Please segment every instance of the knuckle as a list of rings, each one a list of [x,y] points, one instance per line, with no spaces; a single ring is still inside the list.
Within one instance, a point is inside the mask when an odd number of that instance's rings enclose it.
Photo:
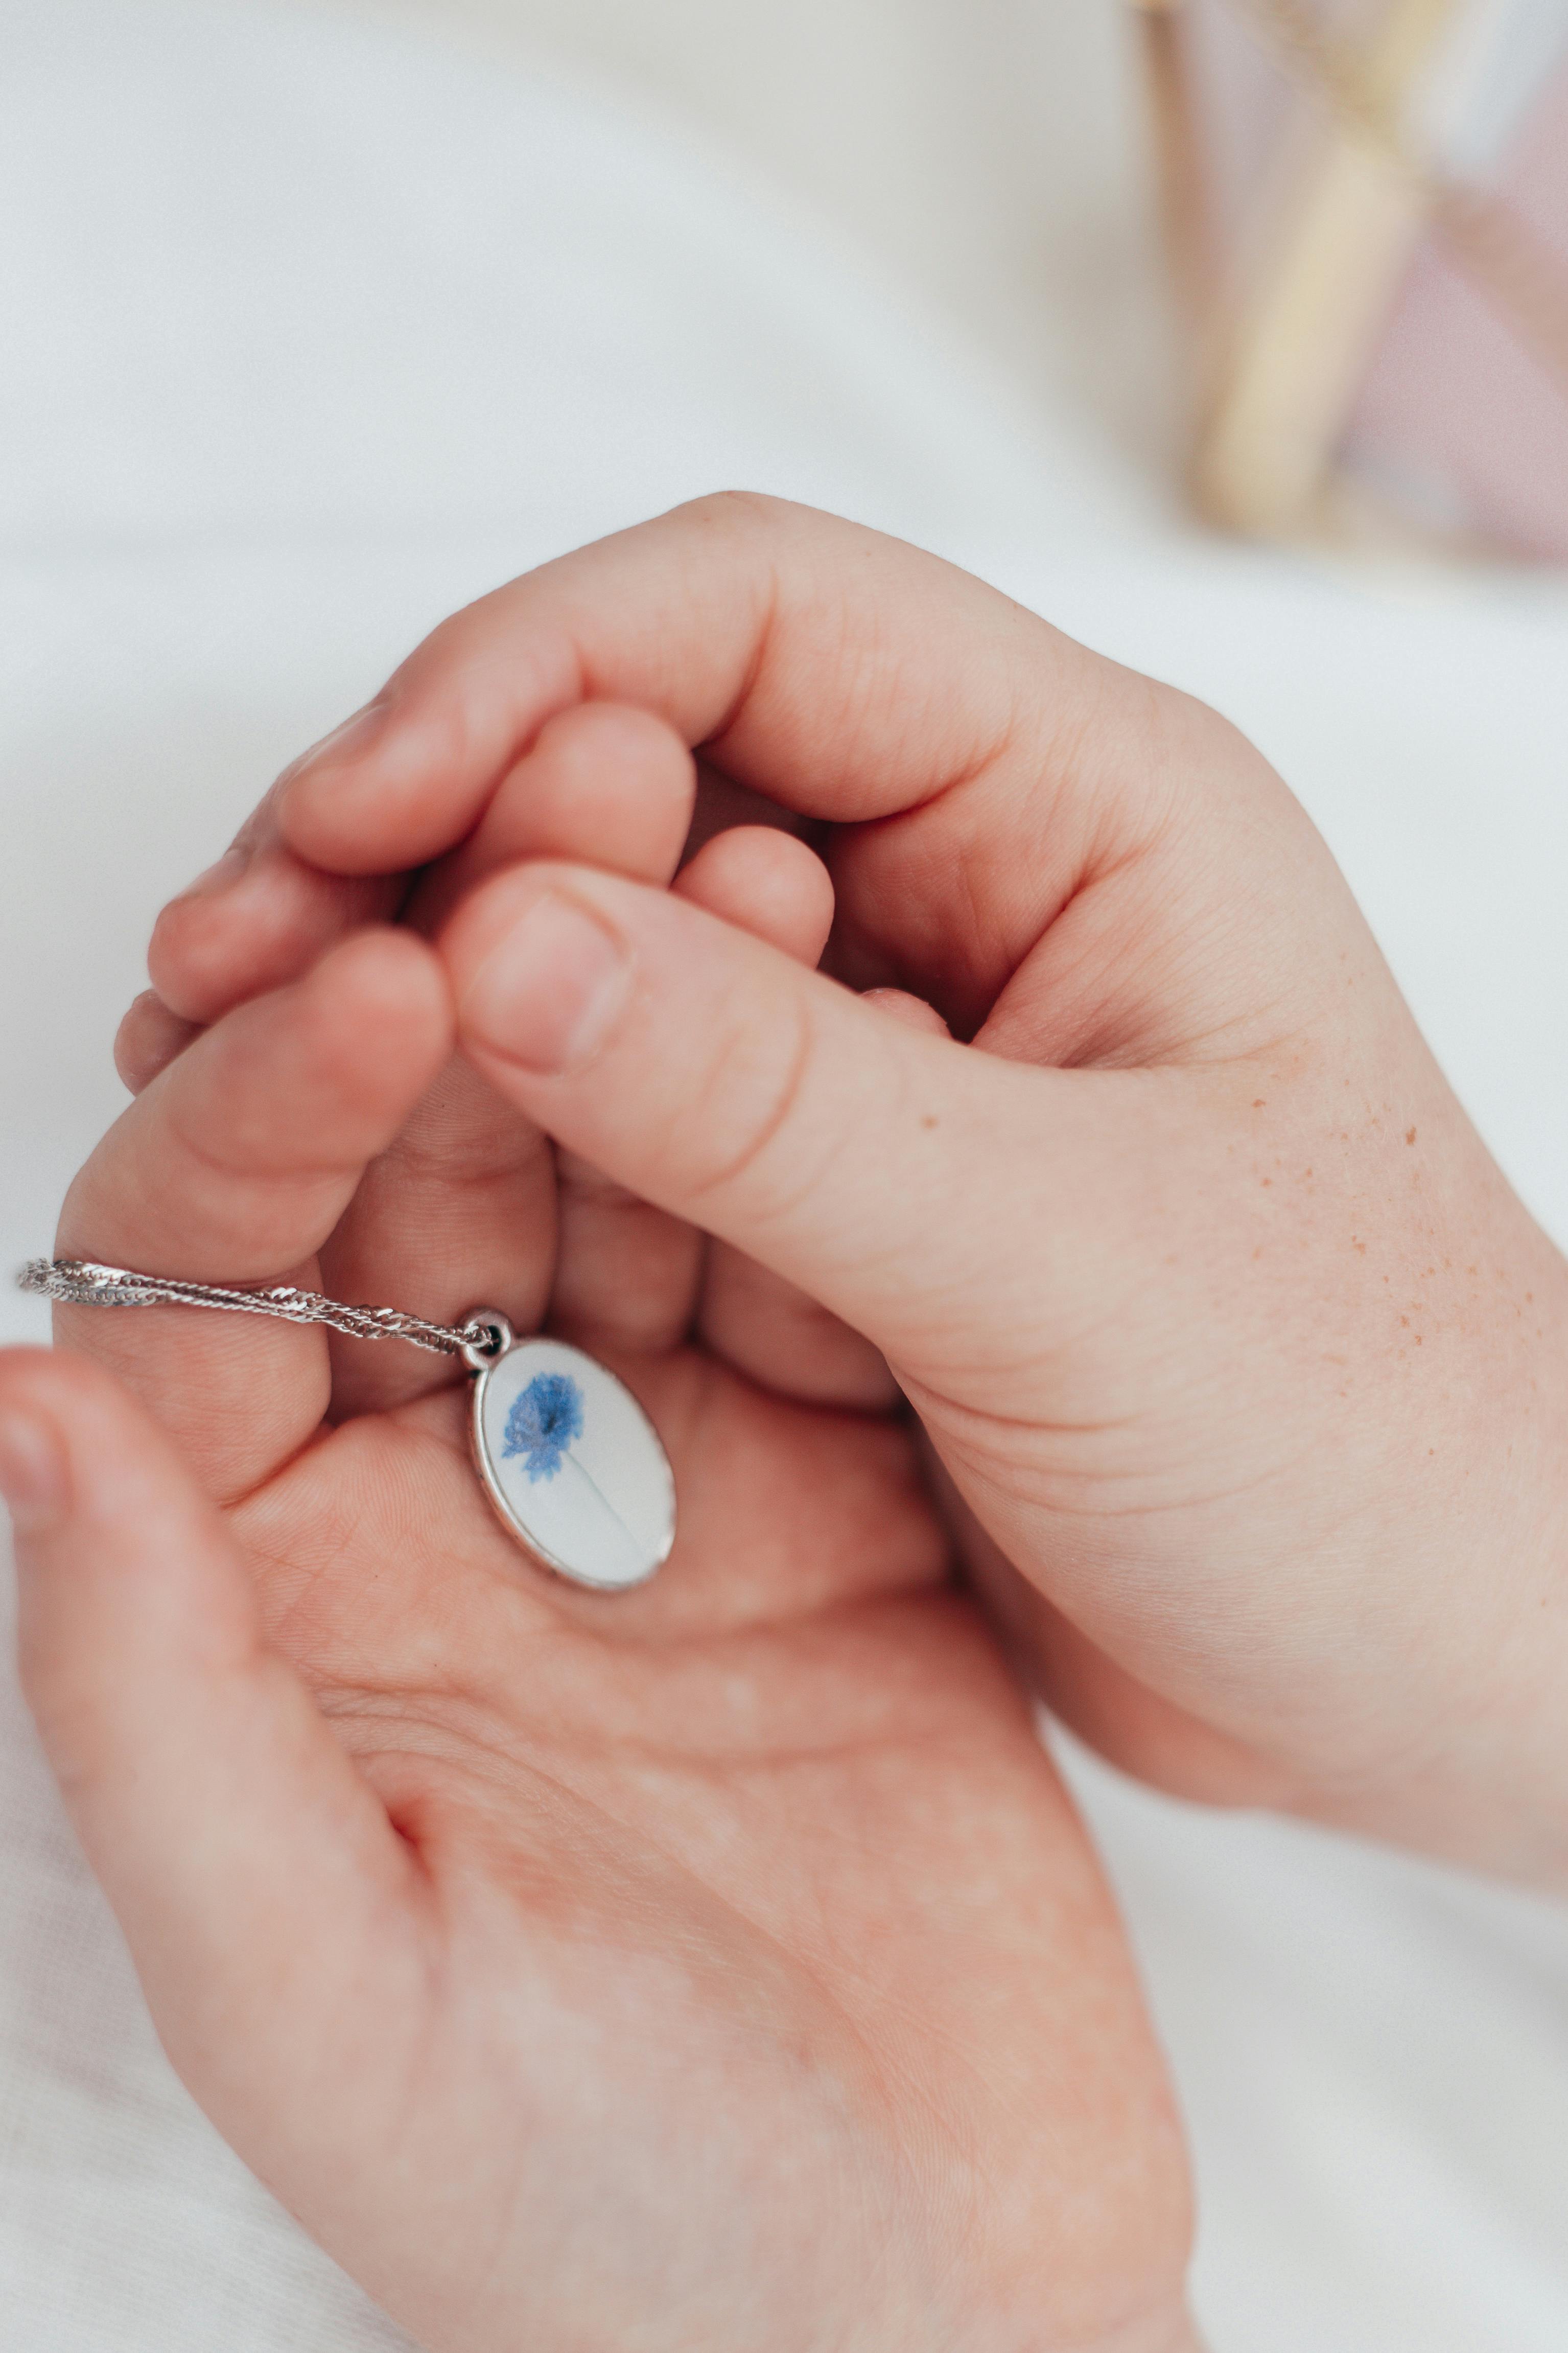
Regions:
[[[754,1034],[744,1025],[731,1030],[710,1069],[693,1129],[723,1138],[718,1155],[697,1171],[689,1191],[697,1201],[747,1192],[752,1214],[763,1216],[784,1208],[784,1184],[798,1181],[800,1154],[798,1134],[815,1060],[815,1029],[804,1003],[796,1002],[787,1028],[763,1069],[759,1069]]]
[[[791,502],[763,492],[737,488],[716,491],[691,501],[681,512],[696,523],[711,525],[750,533],[759,526],[769,530],[780,524],[792,512]]]

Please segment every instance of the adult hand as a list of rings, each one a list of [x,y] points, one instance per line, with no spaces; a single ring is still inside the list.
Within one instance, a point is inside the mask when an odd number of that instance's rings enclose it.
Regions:
[[[592,711],[548,728],[455,863],[423,884],[402,931],[363,926],[317,959],[312,923],[358,923],[371,900],[281,872],[282,917],[228,935],[250,983],[141,1009],[125,1041],[142,1092],[71,1190],[59,1249],[202,1280],[286,1279],[453,1319],[482,1300],[528,1328],[545,1319],[614,1361],[648,1406],[673,1455],[682,1513],[676,1555],[649,1588],[612,1599],[576,1593],[531,1567],[494,1522],[467,1458],[465,1388],[450,1361],[203,1311],[61,1311],[62,1351],[0,1357],[0,1471],[16,1520],[26,1684],[87,1852],[118,1912],[173,2062],[226,2137],[328,2249],[435,2353],[1007,2348],[1005,2353],[1185,2353],[1186,2189],[1179,2141],[1118,1925],[1093,1858],[984,1622],[948,1577],[948,1547],[866,1344],[827,1330],[773,1381],[735,1368],[723,1330],[755,1331],[733,1279],[704,1281],[698,1237],[566,1159],[459,1060],[445,966],[420,936],[489,862],[542,847],[582,858],[607,839],[631,874],[663,881],[687,832],[690,764],[666,730],[636,713]],[[793,843],[738,844],[752,908],[781,955],[816,957],[827,912],[815,868]],[[172,918],[161,955],[196,972],[221,892]],[[692,867],[685,888],[722,904],[736,843]],[[264,958],[303,976],[255,994]]]
[[[473,889],[445,930],[464,1050],[497,1090],[563,1144],[869,1337],[916,1405],[970,1522],[971,1551],[1057,1710],[1122,1764],[1189,1794],[1279,1804],[1514,1872],[1568,1880],[1560,1723],[1568,1653],[1560,1540],[1568,1445],[1568,1290],[1563,1261],[1511,1195],[1441,1076],[1321,840],[1262,758],[1211,711],[1091,655],[981,585],[904,547],[799,509],[739,498],[706,502],[547,566],[453,617],[404,664],[377,702],[288,780],[268,819],[274,936],[324,937],[369,892],[468,836],[550,714],[605,697],[660,713],[714,772],[806,821],[838,900],[828,977],[663,890],[537,856]],[[896,1021],[843,983],[898,988]]]

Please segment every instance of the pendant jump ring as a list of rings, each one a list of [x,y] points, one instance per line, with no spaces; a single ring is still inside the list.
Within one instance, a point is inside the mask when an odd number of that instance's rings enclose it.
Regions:
[[[509,1320],[499,1311],[485,1306],[472,1311],[463,1319],[463,1330],[482,1335],[466,1340],[460,1351],[464,1362],[472,1372],[481,1372],[505,1354],[513,1345],[514,1333]]]

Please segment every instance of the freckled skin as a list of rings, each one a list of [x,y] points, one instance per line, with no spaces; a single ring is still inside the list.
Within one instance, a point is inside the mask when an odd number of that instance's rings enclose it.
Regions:
[[[672,922],[618,884],[580,886],[638,955],[641,997],[581,1081],[536,1085],[464,1029],[493,1082],[583,1154],[764,1258],[880,1345],[968,1512],[974,1573],[1053,1705],[1121,1763],[1190,1795],[1284,1805],[1523,1875],[1568,1885],[1568,1820],[1557,1728],[1568,1667],[1562,1463],[1568,1456],[1568,1273],[1500,1176],[1439,1073],[1325,847],[1268,765],[1213,712],[1091,658],[960,575],[821,519],[742,501],[690,537],[680,515],[497,596],[417,662],[420,709],[442,709],[481,648],[526,645],[542,613],[594,585],[593,659],[624,681],[653,610],[689,666],[663,706],[723,715],[706,754],[809,818],[838,895],[830,962],[924,998],[994,1082],[963,1068],[948,1041],[890,1034],[879,1058],[822,987]],[[458,915],[445,945],[458,985],[541,881],[498,878]],[[368,787],[323,778],[287,811],[297,846],[327,852]],[[410,796],[409,839],[463,824],[479,764]],[[727,1122],[723,1155],[703,1155],[702,1127]],[[789,1085],[767,1087],[771,1032]],[[1499,1270],[1494,1282],[1455,1276],[1471,1260]],[[1542,1645],[1542,1602],[1563,1637]]]
[[[952,1579],[952,1551],[877,1352],[819,1313],[808,1364],[792,1352],[799,1295],[754,1290],[743,1372],[725,1356],[698,1236],[553,1154],[451,1053],[450,1003],[437,959],[410,932],[354,933],[279,993],[242,1001],[171,1053],[72,1188],[59,1245],[88,1230],[129,1263],[205,1264],[458,1316],[483,1298],[527,1332],[548,1321],[607,1360],[645,1402],[671,1452],[680,1501],[678,1550],[650,1586],[616,1598],[581,1593],[531,1567],[495,1522],[468,1461],[463,1381],[450,1363],[247,1317],[64,1314],[65,1350],[0,1356],[0,1406],[46,1413],[72,1446],[68,1518],[22,1546],[27,1689],[86,1849],[122,1920],[164,2045],[194,2093],[259,2176],[431,2353],[688,2353],[709,2344],[763,2353],[1194,2353],[1183,2290],[1192,2228],[1182,2137],[1110,1895],[991,1629]],[[649,778],[616,766],[643,821]]]
[[[621,1361],[671,1434],[686,1555],[613,1621],[516,1583],[453,1443],[451,1405],[429,1376],[248,1335],[243,1413],[224,1340],[71,1328],[157,1409],[232,1519],[267,1624],[432,1885],[474,1971],[438,2044],[462,2095],[429,2115],[372,2067],[325,2157],[310,2138],[377,1941],[348,1953],[355,1999],[260,2072],[278,1991],[237,2010],[235,1929],[154,1910],[133,1938],[167,2037],[231,2135],[340,2254],[440,2348],[641,2347],[1177,2353],[1186,2219],[1166,2107],[1104,1897],[1000,1662],[997,1636],[1084,1736],[1152,1781],[1224,1802],[1269,1802],[1563,1885],[1568,1272],[1505,1185],[1434,1063],[1323,844],[1259,755],[1211,712],[1099,659],[949,566],[806,511],[743,497],[703,501],[518,581],[442,626],[395,675],[380,730],[288,778],[257,819],[240,920],[197,901],[159,924],[155,1011],[128,1024],[125,1062],[166,1108],[204,1058],[248,1013],[374,912],[437,939],[455,1028],[394,1117],[335,1152],[352,1197],[257,1224],[278,1186],[251,1188],[218,1271],[261,1280],[322,1250],[329,1287],[451,1314],[489,1295]],[[484,962],[542,891],[563,894],[618,941],[634,976],[612,1025],[568,1071],[539,1065],[479,1018]],[[92,1829],[147,1769],[157,1725],[143,1723],[96,1780],[68,1751],[109,1710],[142,1624],[109,1575],[36,1667],[89,1851],[128,1919],[170,1851]],[[192,1255],[191,1206],[132,1124],[72,1192],[61,1248]],[[316,1029],[345,1025],[321,1123],[378,1067],[336,948],[316,969]],[[703,780],[777,820],[765,870],[692,820],[693,744]],[[239,1084],[225,1098],[240,1169],[277,1143]],[[935,1516],[888,1406],[893,1378],[920,1416]],[[413,2116],[431,2168],[386,2173],[386,2115]],[[291,1873],[260,1915],[273,1969],[319,1938],[278,1942]],[[451,2193],[491,2166],[514,2188],[475,2214]],[[137,1565],[153,1591],[186,1558],[178,1544]],[[84,1708],[79,1647],[99,1639],[102,1685]],[[169,1822],[205,1782],[168,1781]],[[970,1589],[947,1589],[951,1528]]]
[[[774,1199],[809,1205],[817,1226],[781,1271],[773,1198],[756,1219],[695,1148],[723,1116],[734,1167],[765,1134],[734,1082],[765,1073],[770,1030],[802,1035],[800,967],[727,965],[713,934],[663,924],[611,881],[550,870],[638,936],[647,1031],[626,1028],[567,1098],[488,1065],[495,1090],[547,1120],[576,1165],[713,1228],[715,1324],[737,1348],[769,1282],[814,1355],[875,1397],[891,1362],[972,1513],[986,1592],[1053,1705],[1121,1763],[1188,1794],[1282,1804],[1553,1882],[1568,1879],[1557,1725],[1568,1640],[1542,1644],[1541,1614],[1563,1622],[1562,1462],[1568,1459],[1568,1285],[1562,1261],[1513,1198],[1441,1078],[1323,844],[1260,757],[1211,712],[1094,658],[964,575],[827,518],[745,499],[700,504],[514,584],[447,623],[398,673],[404,743],[292,779],[273,803],[270,860],[309,862],[293,923],[320,922],[325,867],[357,907],[388,871],[450,848],[453,881],[436,886],[457,979],[530,881],[500,876],[486,840],[600,864],[618,826],[573,839],[563,816],[654,748],[590,704],[546,722],[533,782],[501,680],[550,675],[567,644],[605,691],[646,702],[701,748],[703,775],[812,837],[837,896],[825,961],[888,1013],[888,1069],[966,1039],[973,1060],[1038,1074],[1037,1118],[1015,1082],[981,1090],[951,1061],[895,1084],[867,1057],[836,1083],[837,1014],[816,988],[787,1137],[768,1144]],[[725,840],[713,910],[732,923],[746,906],[744,828],[698,852],[687,914]],[[852,1298],[835,1253],[851,1229],[874,1267],[900,1236],[890,1300]],[[613,757],[579,762],[559,805],[547,788],[576,726],[614,732]],[[778,832],[755,905],[777,908],[779,875],[805,847]],[[212,925],[194,917],[193,965],[211,996]],[[263,942],[229,939],[237,975],[289,927],[274,920]],[[523,837],[542,791],[554,830]],[[408,753],[459,735],[461,760]]]

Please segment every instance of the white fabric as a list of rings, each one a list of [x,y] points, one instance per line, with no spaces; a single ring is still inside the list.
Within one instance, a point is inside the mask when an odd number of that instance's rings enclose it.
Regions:
[[[284,757],[353,706],[425,627],[454,604],[563,546],[729,480],[815,500],[943,548],[1099,645],[1215,699],[1264,744],[1327,830],[1459,1089],[1536,1210],[1568,1237],[1568,1099],[1558,1039],[1568,952],[1558,904],[1568,861],[1568,591],[1561,585],[1354,575],[1185,533],[1081,417],[1031,425],[1006,396],[799,221],[615,105],[553,82],[479,70],[428,38],[232,0],[220,10],[110,0],[0,0],[0,1266],[47,1246],[63,1185],[120,1101],[107,1050],[161,897],[216,853]],[[1215,2353],[1558,2353],[1568,2341],[1568,1911],[1298,1829],[1167,1805],[1077,1759],[1072,1765],[1122,1889],[1192,2121],[1204,2215],[1196,2292]],[[0,1695],[0,2340],[7,2353],[363,2353],[402,2342],[218,2145],[161,2060],[109,1915],[79,1862],[9,1680]],[[42,1335],[42,1314],[5,1293],[0,1335]]]

